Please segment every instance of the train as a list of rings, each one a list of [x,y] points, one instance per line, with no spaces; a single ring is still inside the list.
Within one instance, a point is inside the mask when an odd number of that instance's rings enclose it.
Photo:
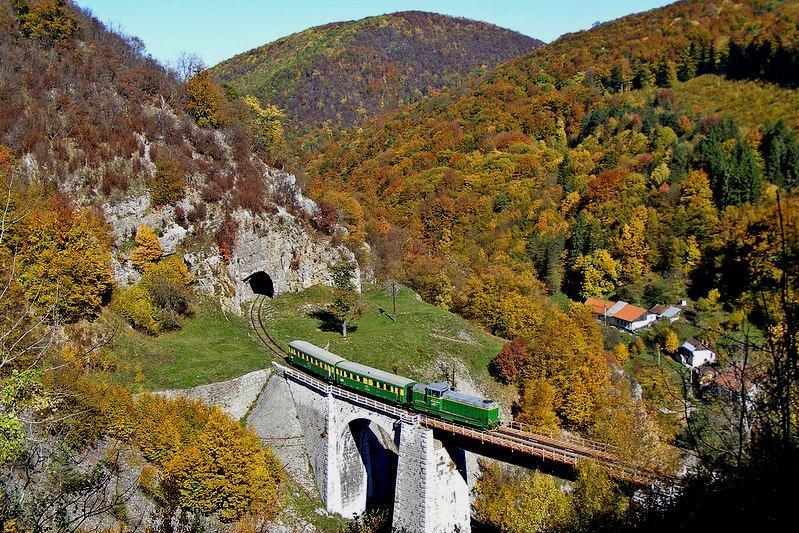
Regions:
[[[288,362],[294,366],[317,377],[346,389],[373,397],[395,405],[428,415],[485,430],[494,428],[500,423],[500,407],[495,401],[465,394],[454,390],[449,382],[420,383],[409,378],[353,362],[306,341],[296,340],[289,343],[288,352]]]

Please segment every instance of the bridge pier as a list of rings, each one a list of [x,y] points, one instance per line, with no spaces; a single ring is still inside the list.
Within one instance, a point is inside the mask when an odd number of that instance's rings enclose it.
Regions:
[[[402,419],[399,440],[399,454],[392,529],[398,532],[452,533],[470,533],[470,509],[469,490],[467,482],[465,454],[462,449],[445,447],[442,442],[434,438],[432,429],[421,427],[416,419]]]

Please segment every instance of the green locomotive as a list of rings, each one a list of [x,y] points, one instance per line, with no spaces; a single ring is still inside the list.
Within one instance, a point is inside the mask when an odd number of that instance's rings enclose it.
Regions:
[[[316,376],[345,388],[375,397],[387,402],[400,405],[430,415],[484,429],[489,429],[499,425],[499,407],[496,402],[468,395],[451,390],[450,384],[445,382],[419,383],[414,380],[350,361],[306,341],[296,340],[289,343],[289,362],[294,365]]]

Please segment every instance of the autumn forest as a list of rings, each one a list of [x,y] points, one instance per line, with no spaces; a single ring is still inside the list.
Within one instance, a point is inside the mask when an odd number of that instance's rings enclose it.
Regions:
[[[623,462],[665,481],[643,488],[616,478],[593,462],[578,463],[569,479],[481,458],[470,492],[473,532],[653,531],[782,526],[790,515],[789,483],[799,463],[799,2],[792,0],[684,0],[564,35],[549,43],[481,22],[429,13],[405,12],[315,27],[208,66],[189,53],[166,67],[148,54],[144,41],[108,27],[71,0],[6,0],[0,8],[0,531],[391,531],[391,508],[378,507],[353,520],[331,516],[250,417],[257,395],[234,416],[228,405],[172,391],[199,388],[269,367],[273,357],[251,332],[256,270],[277,295],[268,313],[278,336],[323,332],[347,358],[417,379],[460,381],[501,403],[504,418],[540,435],[601,443]],[[414,352],[373,354],[379,347],[362,348],[376,323],[386,327],[386,347],[396,334],[414,338]],[[468,359],[422,343],[427,333],[487,354]],[[404,287],[418,304],[386,304]]]

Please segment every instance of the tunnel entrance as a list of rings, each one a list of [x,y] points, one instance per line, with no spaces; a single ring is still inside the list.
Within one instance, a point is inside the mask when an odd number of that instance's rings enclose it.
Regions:
[[[343,447],[340,477],[341,485],[341,500],[345,518],[361,514],[365,511],[377,509],[386,510],[390,513],[393,507],[398,462],[397,447],[393,440],[393,436],[377,424],[365,419],[356,419],[348,424],[340,441]]]
[[[248,282],[253,293],[266,296],[270,298],[274,297],[274,286],[271,277],[263,271],[257,271],[243,280]]]

